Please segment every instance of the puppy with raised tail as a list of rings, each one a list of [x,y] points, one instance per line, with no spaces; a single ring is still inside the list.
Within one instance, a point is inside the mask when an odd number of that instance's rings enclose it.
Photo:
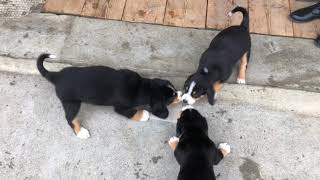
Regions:
[[[116,70],[109,67],[102,66],[82,67],[68,67],[58,72],[50,72],[44,68],[43,63],[46,58],[55,58],[55,56],[48,54],[43,54],[38,57],[37,64],[38,69],[41,75],[54,84],[56,93],[62,104],[65,112],[65,116],[70,126],[79,138],[85,139],[90,136],[89,131],[81,126],[79,119],[77,116],[82,102],[98,105],[113,106],[116,112],[128,118],[138,121],[147,121],[149,118],[149,111],[156,116],[160,118],[167,118],[169,113],[167,107],[169,104],[176,103],[180,101],[181,92],[177,91],[169,81],[160,79],[149,79],[141,77],[138,73],[124,69]]]
[[[221,91],[222,85],[230,76],[233,68],[237,63],[241,59],[237,82],[240,84],[245,84],[246,82],[245,78],[247,65],[250,57],[251,41],[249,30],[249,18],[247,10],[241,7],[237,7],[229,13],[230,17],[233,13],[240,12],[243,14],[243,19],[241,24],[237,26],[231,26],[221,31],[212,41],[208,49],[202,54],[198,68],[196,72],[188,77],[184,85],[184,93],[182,98],[185,103],[192,104],[202,96],[207,95],[208,101],[211,105],[213,105],[217,96],[217,93]]]
[[[181,115],[177,122],[176,129],[176,136],[171,138],[168,143],[174,152],[175,157],[180,166],[180,172],[179,170],[178,180],[215,180],[215,174],[213,169],[213,165],[217,165],[231,150],[229,145],[225,143],[220,143],[217,149],[215,144],[208,136],[208,127],[206,119],[196,110],[191,107],[192,106],[187,106],[182,109]]]

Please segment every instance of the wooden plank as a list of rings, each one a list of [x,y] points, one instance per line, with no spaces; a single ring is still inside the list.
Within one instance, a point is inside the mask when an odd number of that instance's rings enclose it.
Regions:
[[[264,0],[250,0],[249,3],[250,24],[250,31],[256,33],[265,34],[269,34],[269,18],[268,5],[268,1]]]
[[[231,17],[230,24],[231,25],[240,25],[242,21],[243,18],[241,13],[236,13]],[[248,0],[233,0],[232,7],[229,11],[231,11],[234,7],[239,6],[246,8],[248,11]]]
[[[133,22],[141,22],[150,23],[163,24],[164,17],[166,4],[166,0],[127,0],[125,7],[124,13],[122,19],[123,20]]]
[[[229,26],[230,24],[230,18],[228,15],[228,14],[233,7],[233,1],[231,0],[208,0],[207,17],[206,27],[209,28],[219,29],[223,29]]]
[[[293,22],[293,27],[294,37],[312,38],[313,39],[317,37],[317,33],[320,33],[320,30],[318,25],[319,21],[317,23],[317,20],[312,21],[307,23],[299,23]],[[290,0],[290,2],[291,12],[295,11],[295,10],[309,6],[314,4],[316,2],[304,2],[300,1]]]
[[[166,10],[164,24],[167,25],[179,26],[188,27],[205,28],[206,18],[206,13],[205,9],[207,8],[207,0],[168,0]]]
[[[292,22],[288,17],[290,13],[290,5],[288,0],[269,0],[270,3],[269,10],[270,34],[274,35],[287,36],[293,36],[293,26]]]
[[[86,0],[83,8],[81,14],[83,16],[88,16],[90,17],[95,16],[99,1],[100,0]]]
[[[95,16],[96,17],[102,18],[109,19],[121,20],[126,2],[126,0],[99,0],[98,7],[97,5],[97,10]]]
[[[68,14],[79,15],[81,12],[85,2],[85,0],[47,0],[45,5],[44,7],[44,11],[47,12],[51,12],[59,14]]]

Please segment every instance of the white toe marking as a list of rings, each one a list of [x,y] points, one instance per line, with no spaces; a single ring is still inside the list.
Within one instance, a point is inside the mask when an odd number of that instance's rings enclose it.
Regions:
[[[238,78],[237,81],[238,84],[246,84],[246,80],[244,79],[242,79]]]
[[[225,152],[229,154],[231,152],[231,148],[229,144],[225,143],[220,143],[218,147],[219,149],[223,149]]]
[[[144,110],[141,112],[143,113],[142,117],[140,121],[148,121],[150,117],[150,113],[148,111]]]
[[[89,131],[86,129],[82,127],[81,128],[79,132],[78,131],[77,137],[81,139],[88,139],[90,136]]]
[[[179,142],[179,138],[174,136],[173,137],[172,136],[168,142],[170,144],[178,143]]]
[[[56,56],[51,54],[50,53],[49,58],[54,58],[52,59],[56,58]]]

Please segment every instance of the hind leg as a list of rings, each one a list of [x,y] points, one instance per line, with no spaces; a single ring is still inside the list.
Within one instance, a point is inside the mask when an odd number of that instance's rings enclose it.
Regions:
[[[78,137],[81,139],[86,139],[90,137],[89,131],[81,126],[79,119],[77,116],[78,113],[80,108],[81,102],[79,101],[62,101],[62,103],[65,113],[66,118],[70,126],[74,131],[77,137]]]
[[[241,59],[240,65],[239,67],[239,71],[237,79],[237,83],[240,84],[245,84],[246,82],[246,72],[247,66],[250,56],[250,51],[249,51],[245,53]]]

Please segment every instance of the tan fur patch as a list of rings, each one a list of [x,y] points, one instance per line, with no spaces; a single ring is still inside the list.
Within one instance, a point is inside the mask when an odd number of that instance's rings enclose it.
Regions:
[[[143,110],[140,110],[136,112],[136,113],[131,119],[135,121],[140,121],[142,119],[143,115]]]
[[[222,87],[222,83],[219,81],[215,82],[213,85],[213,89],[215,93],[219,93],[221,91]]]
[[[246,79],[246,75],[247,61],[247,53],[245,53],[241,59],[241,64],[240,62],[239,70],[238,79],[242,79],[244,80]]]
[[[180,102],[180,98],[177,96],[174,100],[170,105],[174,105]]]
[[[76,134],[78,134],[80,132],[81,126],[80,122],[77,116],[72,122],[73,126],[73,129]]]
[[[169,143],[169,145],[173,151],[175,150],[178,144],[178,142],[171,142],[173,143]]]

